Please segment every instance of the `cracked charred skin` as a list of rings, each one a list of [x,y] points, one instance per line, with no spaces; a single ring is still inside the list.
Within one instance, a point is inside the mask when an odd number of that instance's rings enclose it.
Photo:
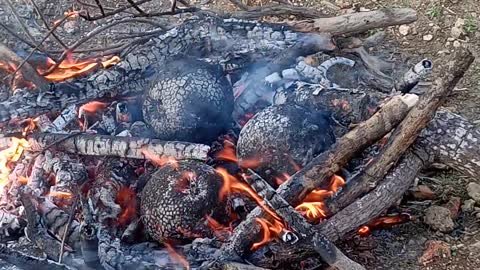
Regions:
[[[156,75],[151,85],[146,92],[143,107],[143,112],[145,120],[153,129],[159,139],[209,143],[213,140],[223,131],[227,129],[231,122],[231,115],[233,107],[233,92],[219,65],[211,65],[195,59],[182,57],[165,63],[168,69]]]
[[[182,240],[202,236],[207,236],[212,233],[209,228],[205,225],[205,216],[215,209],[220,205],[218,194],[222,180],[212,167],[197,161],[183,161],[178,163],[178,166],[169,165],[159,168],[151,177],[142,192],[141,212],[147,233],[154,239],[160,242],[168,240]]]

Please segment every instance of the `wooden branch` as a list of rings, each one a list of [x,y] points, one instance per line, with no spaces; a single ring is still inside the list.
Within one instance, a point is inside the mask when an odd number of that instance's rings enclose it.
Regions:
[[[69,153],[81,155],[102,156],[111,156],[140,159],[146,159],[148,154],[160,158],[173,158],[178,160],[189,159],[206,160],[208,151],[210,150],[210,146],[186,142],[170,141],[164,141],[153,139],[130,137],[120,137],[104,135],[80,134],[73,135],[65,134],[36,133],[28,136],[28,141],[30,146],[30,150],[35,152],[42,151],[48,148]],[[8,147],[11,143],[11,137],[0,138],[0,148]]]
[[[331,213],[335,213],[356,200],[360,195],[370,191],[382,180],[389,170],[400,157],[416,139],[420,133],[426,126],[434,116],[435,112],[471,65],[474,59],[473,55],[467,49],[461,49],[455,53],[446,66],[447,68],[436,74],[437,79],[431,91],[421,96],[419,103],[411,110],[407,116],[397,128],[392,135],[388,143],[373,161],[369,163],[365,170],[355,178],[351,180],[351,184],[346,187],[338,196],[326,203]]]
[[[383,9],[366,12],[361,12],[343,15],[337,17],[323,18],[318,18],[313,20],[296,22],[289,23],[297,30],[304,32],[326,32],[335,35],[354,34],[368,31],[373,29],[386,27],[395,25],[399,25],[411,23],[417,20],[417,14],[415,10],[407,8],[385,8]]]
[[[48,82],[37,73],[35,69],[31,67],[28,63],[21,66],[20,71],[23,79],[30,81],[39,89],[47,91],[49,87],[48,86]],[[18,56],[6,46],[0,43],[0,62],[5,63],[13,63],[18,67],[24,60]]]
[[[360,124],[354,129],[342,137],[334,144],[330,150],[319,155],[312,161],[279,187],[278,193],[292,205],[298,205],[309,192],[327,183],[334,174],[339,171],[352,158],[361,151],[384,136],[399,123],[401,122],[411,108],[417,103],[418,97],[415,95],[406,95],[402,96],[395,96],[384,105],[379,111],[366,121]]]

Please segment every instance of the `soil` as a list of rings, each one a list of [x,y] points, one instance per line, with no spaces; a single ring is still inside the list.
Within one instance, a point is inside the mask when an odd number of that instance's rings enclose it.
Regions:
[[[412,214],[416,219],[408,223],[381,230],[374,230],[370,236],[361,237],[354,233],[341,247],[348,255],[370,269],[480,269],[480,213],[470,212],[460,212],[459,217],[454,220],[456,227],[451,233],[441,233],[433,231],[423,223],[424,211],[431,205],[443,205],[453,196],[461,197],[462,202],[468,199],[466,187],[470,179],[451,171],[429,169],[418,179],[419,184],[428,185],[435,193],[435,199],[428,201],[417,201],[405,198],[394,210]],[[392,27],[384,30],[387,34],[386,42],[375,49],[374,54],[378,52],[385,58],[401,59],[413,64],[424,58],[432,59],[434,63],[454,51],[456,46],[465,46],[470,48],[477,58],[473,65],[448,100],[445,107],[464,116],[480,127],[480,62],[479,58],[480,44],[480,6],[478,0],[360,0],[353,1],[341,0],[294,0],[298,4],[320,9],[330,14],[341,14],[353,9],[358,10],[370,10],[386,7],[410,7],[418,11],[418,21],[408,26],[408,34],[401,34],[398,27]],[[86,22],[82,20],[73,20],[67,26],[59,28],[59,34],[69,45],[83,34],[100,25],[103,21],[93,22]],[[447,242],[451,251],[451,257],[443,256],[425,265],[418,262],[424,251],[427,240],[439,240]],[[45,12],[48,20],[58,19],[65,10],[78,5],[73,1],[53,0],[55,1],[40,0],[36,1]],[[124,32],[124,28],[118,28],[89,42],[89,47],[100,47],[111,43],[112,37]],[[0,41],[13,49],[28,48],[0,28]],[[20,31],[8,7],[0,5],[0,22],[15,26]],[[464,33],[460,38],[452,38],[452,29],[459,18],[465,20],[465,25],[461,27]],[[227,0],[216,0],[207,5],[230,10],[234,8]],[[155,1],[145,8],[150,9],[168,8],[168,1]],[[41,21],[26,16],[27,25],[34,25],[36,29],[43,28]],[[101,0],[107,8],[123,5],[125,1]],[[16,5],[24,8],[19,10],[20,15],[33,13],[24,6],[22,1],[15,1]],[[48,49],[62,50],[53,40],[48,40]],[[33,31],[33,36],[38,39],[44,34]],[[247,0],[249,5],[262,4],[257,1]],[[140,27],[137,30],[143,31],[149,27]],[[425,40],[431,34],[431,40]],[[130,27],[129,31],[136,30]]]

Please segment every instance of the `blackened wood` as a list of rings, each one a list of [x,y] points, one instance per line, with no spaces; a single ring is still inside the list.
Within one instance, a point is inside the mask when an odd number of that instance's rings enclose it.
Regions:
[[[326,204],[329,209],[330,213],[335,213],[352,203],[361,195],[373,189],[382,180],[389,170],[414,141],[431,120],[434,116],[435,112],[465,73],[467,71],[474,59],[473,55],[466,49],[460,49],[449,59],[445,69],[436,73],[437,80],[430,91],[421,96],[419,103],[413,108],[399,126],[395,130],[387,144],[372,162],[370,162],[363,172],[353,179],[336,198],[332,199]]]
[[[40,258],[28,255],[18,251],[12,249],[1,243],[0,248],[0,259],[12,264],[22,269],[50,270],[69,270],[74,268],[68,266],[63,264],[61,264],[45,258]]]
[[[386,8],[373,11],[353,13],[329,18],[318,18],[313,20],[296,22],[291,23],[296,30],[311,32],[326,32],[335,35],[351,34],[365,32],[373,29],[386,27],[395,25],[399,25],[411,23],[417,20],[417,14],[415,10],[408,8]]]

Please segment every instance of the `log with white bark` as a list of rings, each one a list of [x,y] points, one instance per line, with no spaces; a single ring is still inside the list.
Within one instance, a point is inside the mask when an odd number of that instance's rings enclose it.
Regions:
[[[42,151],[46,148],[73,154],[96,156],[112,156],[139,159],[166,158],[171,158],[179,160],[188,159],[206,160],[210,147],[206,145],[186,142],[174,141],[164,141],[155,139],[131,137],[122,137],[92,134],[80,134],[76,133],[72,134],[35,133],[28,136],[29,150],[36,152]],[[11,137],[0,138],[0,148],[5,148],[11,145]]]
[[[335,17],[321,18],[310,20],[289,23],[297,30],[308,32],[324,32],[336,35],[352,34],[366,32],[370,30],[380,28],[397,25],[408,24],[417,21],[417,14],[415,10],[408,8],[385,8],[373,11],[361,12],[348,14]]]

